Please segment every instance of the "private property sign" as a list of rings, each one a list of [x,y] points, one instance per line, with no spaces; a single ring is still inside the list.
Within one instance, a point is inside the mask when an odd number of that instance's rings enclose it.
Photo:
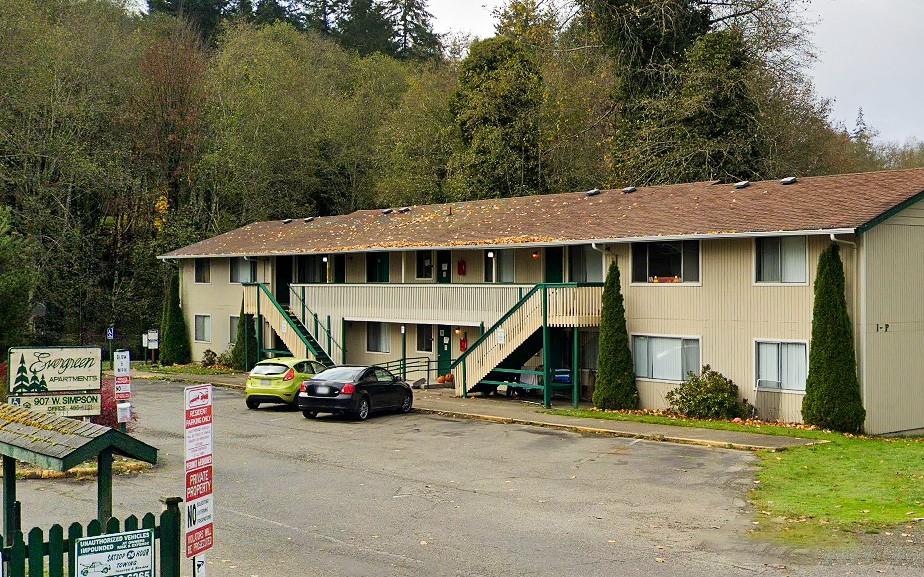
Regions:
[[[130,577],[155,577],[154,556],[154,532],[150,529],[76,539],[75,549],[76,555],[76,573],[81,576]]]
[[[50,412],[62,416],[91,416],[100,414],[101,350],[97,347],[14,347],[9,350],[9,403],[15,406]]]
[[[213,392],[210,384],[185,388],[185,472],[186,494],[186,558],[193,558],[212,548],[214,543],[213,472],[212,397]]]

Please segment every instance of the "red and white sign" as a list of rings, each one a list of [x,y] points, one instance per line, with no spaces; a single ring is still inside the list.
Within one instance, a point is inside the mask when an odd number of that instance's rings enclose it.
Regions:
[[[214,542],[213,471],[212,398],[213,392],[211,384],[185,388],[185,471],[186,493],[186,558],[193,558],[212,548]]]
[[[130,353],[126,350],[118,350],[114,352],[115,397],[117,402],[131,401],[131,385],[132,381],[130,363]]]

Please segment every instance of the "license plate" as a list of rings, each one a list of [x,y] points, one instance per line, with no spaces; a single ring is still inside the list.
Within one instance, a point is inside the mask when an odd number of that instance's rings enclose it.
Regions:
[[[268,379],[260,379],[259,382],[260,386],[270,386],[272,385],[272,381]]]
[[[330,387],[328,386],[317,386],[315,389],[315,393],[319,395],[326,395],[330,393]]]

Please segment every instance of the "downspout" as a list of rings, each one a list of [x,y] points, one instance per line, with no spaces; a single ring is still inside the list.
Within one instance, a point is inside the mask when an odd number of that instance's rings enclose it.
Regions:
[[[861,381],[862,400],[865,409],[867,403],[867,385],[865,327],[866,326],[865,307],[861,299],[865,299],[865,290],[861,291],[861,281],[865,283],[865,274],[861,274],[858,246],[856,242],[838,239],[835,233],[830,233],[830,240],[836,244],[852,247],[854,256],[854,277],[853,296],[854,318],[856,325],[856,334],[859,345],[856,354],[859,360],[859,374]]]

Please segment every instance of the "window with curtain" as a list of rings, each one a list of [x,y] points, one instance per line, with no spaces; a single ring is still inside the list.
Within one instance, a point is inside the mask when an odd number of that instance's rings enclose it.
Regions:
[[[700,359],[699,340],[671,337],[643,336],[634,336],[633,341],[633,347],[636,376],[640,378],[647,378],[659,380],[680,381],[684,380],[690,373],[699,374],[700,368]]]
[[[757,342],[757,385],[759,389],[804,392],[807,378],[807,347],[805,343],[769,342]]]
[[[194,340],[201,342],[211,342],[211,317],[208,315],[194,315]]]
[[[569,246],[569,278],[571,282],[603,282],[603,261],[602,254],[590,245]]]
[[[700,246],[698,240],[685,241],[632,243],[632,283],[698,283],[700,279]]]
[[[235,344],[237,336],[239,325],[240,316],[229,316],[229,344]]]
[[[194,279],[195,283],[205,284],[210,283],[210,259],[204,258],[200,258],[194,260],[195,273],[195,277]]]
[[[296,278],[298,283],[327,283],[327,257],[320,255],[306,255],[296,257],[296,268],[297,266]]]
[[[585,331],[580,332],[579,336],[580,342],[581,368],[594,370],[598,370],[599,352],[599,330]]]
[[[484,252],[484,281],[487,283],[513,283],[515,279],[515,255],[513,250],[505,249],[500,250],[489,250]]]
[[[756,281],[768,283],[806,283],[807,277],[806,236],[788,236],[786,237],[767,237],[757,238],[755,243],[756,261]]]
[[[388,338],[387,325],[379,322],[366,322],[367,332],[367,351],[371,352],[390,353]]]
[[[256,281],[257,271],[256,261],[252,260],[246,260],[240,257],[230,259],[230,283],[247,283]]]

